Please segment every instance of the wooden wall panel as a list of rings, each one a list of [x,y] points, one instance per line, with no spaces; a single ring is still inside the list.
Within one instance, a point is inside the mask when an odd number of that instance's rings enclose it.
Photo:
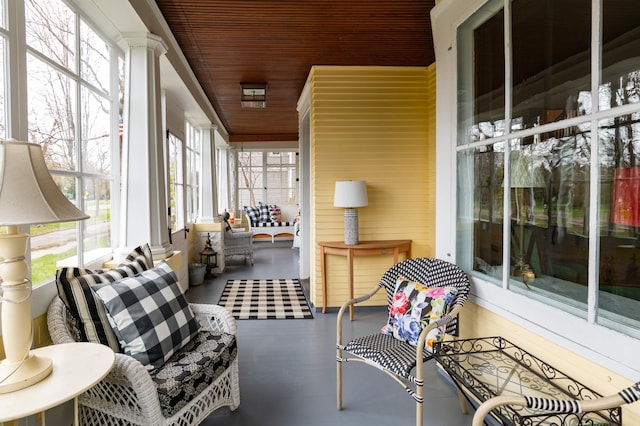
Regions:
[[[413,257],[434,255],[435,145],[435,67],[343,67],[319,66],[313,68],[309,76],[311,103],[311,131],[312,243],[313,256],[312,275],[312,301],[317,306],[321,305],[322,299],[318,241],[343,241],[343,210],[333,206],[334,185],[337,180],[364,179],[367,183],[369,206],[359,209],[360,240],[412,239]],[[362,294],[374,286],[382,274],[392,263],[392,256],[356,258],[354,269],[356,294]],[[345,258],[328,256],[328,306],[337,307],[348,298]],[[366,303],[375,305],[385,304],[381,296]]]

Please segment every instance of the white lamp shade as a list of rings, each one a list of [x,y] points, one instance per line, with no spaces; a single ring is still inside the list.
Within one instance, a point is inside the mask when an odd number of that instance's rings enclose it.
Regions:
[[[366,182],[362,180],[352,180],[348,181],[337,181],[335,185],[334,204],[335,207],[351,208],[363,207],[368,205],[368,201],[366,187]]]
[[[90,217],[74,206],[59,189],[50,174],[44,160],[41,145],[15,141],[0,141],[0,225],[14,225],[52,223],[86,219]]]

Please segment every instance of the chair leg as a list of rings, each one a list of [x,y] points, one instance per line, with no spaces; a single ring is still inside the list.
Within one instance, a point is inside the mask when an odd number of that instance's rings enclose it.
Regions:
[[[338,361],[336,361],[337,365],[336,364],[336,368],[337,400],[337,408],[338,410],[342,410],[342,362]]]
[[[463,414],[468,414],[468,409],[465,396],[464,395],[462,392],[463,391],[458,390],[458,393],[459,403]]]
[[[416,401],[416,426],[423,426],[423,403],[418,401]],[[419,397],[423,397],[423,387],[418,385],[416,389],[416,392]]]

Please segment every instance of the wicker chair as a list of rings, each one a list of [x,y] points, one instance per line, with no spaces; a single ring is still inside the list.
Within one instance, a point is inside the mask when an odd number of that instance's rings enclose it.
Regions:
[[[239,255],[244,256],[244,262],[248,261],[253,267],[253,232],[249,231],[242,231],[234,230],[229,223],[227,218],[224,218],[225,224],[225,230],[223,238],[224,250],[224,258]]]
[[[473,426],[482,426],[487,415],[493,410],[501,406],[509,405],[523,407],[551,414],[562,414],[571,413],[576,414],[576,424],[601,424],[599,423],[589,423],[581,421],[581,415],[588,412],[601,411],[619,407],[623,405],[632,403],[640,400],[640,381],[616,394],[600,398],[588,400],[563,400],[510,395],[498,396],[489,399],[480,404],[474,415],[472,423]],[[617,424],[621,424],[621,419],[617,419]]]
[[[167,361],[164,375],[157,370],[152,374],[139,362],[126,354],[116,353],[115,366],[105,379],[79,397],[80,423],[84,425],[198,425],[216,409],[226,406],[235,411],[240,402],[235,319],[223,308],[216,305],[190,304],[191,308],[203,329],[195,340],[203,336],[210,336],[207,344],[202,346],[208,346],[212,336],[219,338],[216,350],[220,350],[222,361],[209,365],[210,371],[203,373],[200,365],[191,358],[201,358],[193,356],[197,342],[189,343]],[[48,328],[54,344],[74,342],[79,334],[77,327],[60,298],[56,296],[48,308]],[[180,383],[184,376],[197,376],[193,383],[188,384]],[[188,396],[190,389],[194,390],[193,394]],[[167,400],[176,401],[168,405]]]
[[[424,393],[423,384],[423,365],[425,361],[433,359],[435,354],[425,348],[426,339],[429,332],[437,327],[445,326],[447,333],[457,335],[457,316],[468,298],[470,283],[465,273],[455,265],[442,260],[431,258],[416,258],[403,261],[393,266],[384,274],[375,288],[366,295],[350,300],[341,306],[337,318],[337,341],[336,345],[337,375],[337,408],[342,410],[342,363],[356,361],[373,366],[390,376],[406,390],[416,401],[416,425],[422,426]],[[342,326],[342,316],[349,306],[367,300],[383,287],[386,291],[389,309],[393,300],[397,281],[400,277],[404,279],[421,283],[429,287],[455,287],[458,291],[449,305],[449,310],[438,321],[433,321],[421,331],[416,346],[383,333],[356,338],[343,345]]]

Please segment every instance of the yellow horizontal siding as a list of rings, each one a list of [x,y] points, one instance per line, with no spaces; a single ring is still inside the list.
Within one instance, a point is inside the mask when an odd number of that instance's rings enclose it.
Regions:
[[[320,66],[312,69],[308,81],[310,85],[310,116],[312,215],[314,261],[311,273],[313,284],[312,302],[317,306],[321,305],[322,299],[318,241],[343,241],[343,209],[333,207],[334,185],[337,180],[361,179],[367,181],[369,205],[359,209],[360,241],[371,240],[412,239],[412,256],[428,256],[434,254],[435,146],[435,67],[342,67]],[[358,257],[354,261],[355,294],[360,295],[374,287],[382,274],[393,262],[392,256]],[[348,298],[346,258],[327,256],[328,307],[337,307]],[[384,304],[383,294],[367,304]]]

